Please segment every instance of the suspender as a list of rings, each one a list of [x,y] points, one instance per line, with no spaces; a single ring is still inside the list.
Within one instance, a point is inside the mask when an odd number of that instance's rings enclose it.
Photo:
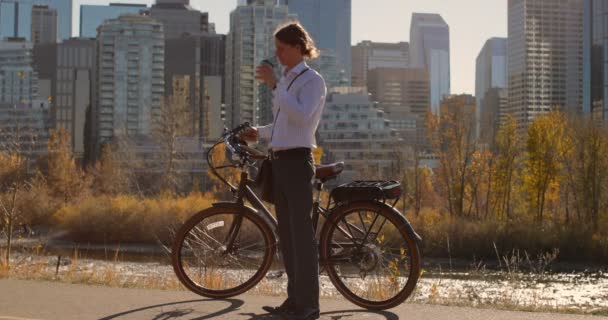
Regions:
[[[306,68],[298,74],[290,83],[286,91],[290,91],[289,90],[295,81],[303,74],[309,70],[309,68]],[[271,135],[270,143],[272,143],[272,139],[274,135],[274,131],[277,119],[278,119],[280,112],[280,106],[279,106],[276,117],[274,118],[272,130]]]

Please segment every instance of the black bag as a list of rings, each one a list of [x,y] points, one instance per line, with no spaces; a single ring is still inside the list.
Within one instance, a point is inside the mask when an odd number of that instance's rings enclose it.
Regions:
[[[262,200],[272,204],[274,204],[273,183],[272,167],[272,163],[270,159],[264,159],[259,167],[259,171],[255,180],[255,184],[260,190],[260,196]]]

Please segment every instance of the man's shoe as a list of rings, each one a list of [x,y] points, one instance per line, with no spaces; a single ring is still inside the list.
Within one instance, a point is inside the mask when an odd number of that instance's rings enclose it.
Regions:
[[[293,311],[283,312],[280,314],[284,317],[289,320],[315,320],[319,318],[320,316],[320,310],[317,308],[304,308],[306,309],[301,309],[297,311]]]
[[[282,314],[293,311],[294,307],[289,300],[285,300],[281,305],[276,307],[268,306],[263,306],[262,309],[267,312],[271,314]]]

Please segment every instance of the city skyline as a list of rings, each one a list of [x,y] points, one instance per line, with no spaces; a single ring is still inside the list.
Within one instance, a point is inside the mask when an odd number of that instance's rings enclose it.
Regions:
[[[377,42],[394,42],[409,41],[411,16],[413,12],[428,13],[439,13],[450,27],[451,93],[475,93],[475,60],[484,43],[491,37],[507,37],[507,1],[465,0],[456,2],[443,0],[420,0],[407,2],[399,0],[381,0],[381,5],[376,2],[371,2],[363,0],[352,0],[352,30],[351,45],[355,45],[361,41],[366,40]],[[209,23],[215,23],[217,33],[227,34],[229,27],[229,14],[236,6],[237,0],[218,1],[208,0],[191,0],[192,7],[209,13]],[[118,1],[102,0],[73,0],[74,6],[73,26],[78,26],[79,20],[78,12],[81,4],[108,4],[112,2],[153,4],[155,0],[122,0]],[[396,21],[395,25],[400,25],[401,29],[386,27],[386,21]],[[79,28],[72,28],[75,37]],[[373,29],[369,25],[378,25]]]

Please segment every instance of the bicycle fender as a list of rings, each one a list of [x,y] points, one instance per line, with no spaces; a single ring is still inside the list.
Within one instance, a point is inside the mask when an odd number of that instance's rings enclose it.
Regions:
[[[422,237],[416,233],[411,224],[403,214],[394,208],[388,205],[381,202],[373,202],[378,205],[379,205],[388,210],[393,212],[396,217],[400,220],[409,236],[410,236],[415,240],[418,245],[421,245],[422,241]],[[352,205],[358,203],[358,202],[363,203],[369,203],[369,201],[357,201],[353,202],[350,202],[343,205]]]
[[[416,233],[414,229],[409,221],[402,213],[395,209],[390,207],[391,206],[387,206],[388,208],[394,212],[395,212],[396,216],[398,216],[398,219],[402,220],[402,222],[405,227],[406,231],[417,243],[419,246],[422,242],[422,237]]]

